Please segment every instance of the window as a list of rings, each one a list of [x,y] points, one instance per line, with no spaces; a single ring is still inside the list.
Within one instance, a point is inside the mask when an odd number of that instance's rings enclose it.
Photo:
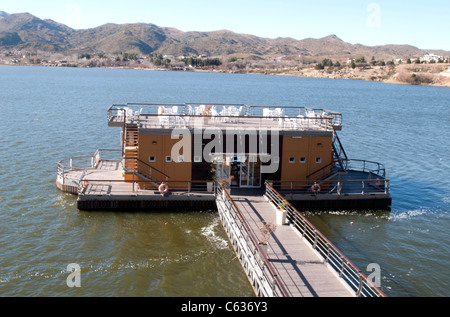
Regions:
[[[295,157],[289,157],[289,163],[295,163]]]
[[[316,157],[315,162],[317,163],[321,163],[322,162],[321,157]]]
[[[166,156],[165,161],[169,163],[170,162],[172,162],[172,157],[170,156]]]
[[[184,162],[184,156],[178,156],[178,161],[179,163]]]
[[[149,162],[156,162],[156,156],[150,156],[149,158]]]
[[[300,163],[306,163],[306,157],[301,157],[300,159]]]
[[[201,156],[194,156],[194,162],[202,162]]]

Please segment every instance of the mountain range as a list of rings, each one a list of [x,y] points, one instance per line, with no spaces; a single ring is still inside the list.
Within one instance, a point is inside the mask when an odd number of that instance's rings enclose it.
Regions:
[[[76,30],[62,24],[49,19],[41,19],[28,13],[9,14],[0,10],[0,49],[7,50],[16,49],[32,51],[40,50],[49,52],[78,53],[91,53],[96,52],[109,53],[132,52],[144,54],[155,53],[166,55],[197,55],[220,56],[238,54],[261,56],[294,55],[317,57],[333,57],[338,58],[363,56],[389,59],[399,57],[415,57],[422,56],[428,52],[448,56],[450,52],[441,50],[423,50],[410,45],[394,45],[368,46],[360,44],[350,44],[333,35],[318,39],[311,38],[300,40],[289,38],[281,38],[271,39],[245,34],[240,34],[225,30],[209,32],[184,32],[174,28],[162,27],[152,24],[141,23],[127,24],[115,24],[111,23],[88,29]]]

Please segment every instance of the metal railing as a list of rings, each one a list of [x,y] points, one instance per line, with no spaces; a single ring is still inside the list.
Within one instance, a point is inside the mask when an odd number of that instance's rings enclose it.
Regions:
[[[132,177],[130,180],[114,179],[97,179],[87,178],[86,170],[84,170],[77,182],[79,195],[88,195],[101,196],[114,194],[115,195],[143,195],[160,194],[159,187],[162,184],[167,185],[168,189],[168,193],[175,194],[179,193],[188,198],[191,196],[198,200],[197,194],[209,194],[213,195],[215,190],[215,182],[213,181],[200,180],[186,181],[164,181],[160,182],[145,180],[142,179],[140,175],[136,173],[131,173]],[[88,187],[92,185],[103,185],[100,187],[108,188],[108,190],[102,192]],[[129,186],[124,186],[125,183]]]
[[[381,177],[385,178],[386,172],[384,164],[376,162],[364,160],[352,159],[345,159],[347,160],[342,160],[342,161],[344,165],[344,169],[347,170],[357,171],[369,173],[370,174],[375,176],[373,177]]]
[[[339,173],[337,173],[337,179],[329,179],[313,181],[292,181],[288,180],[282,181],[269,181],[274,188],[287,194],[294,195],[310,194],[311,195],[335,195],[339,196],[344,195],[377,195],[377,194],[385,196],[389,195],[390,187],[390,180],[382,178],[365,179],[361,180],[355,179],[340,179]]]
[[[266,190],[265,194],[269,201],[276,206],[283,204],[287,213],[287,217],[295,228],[301,235],[322,258],[324,263],[329,265],[337,275],[345,281],[350,288],[354,291],[356,296],[360,297],[385,297],[385,294],[377,287],[346,257],[322,234],[294,207],[277,191],[266,181]]]
[[[141,175],[149,181],[156,182],[167,182],[170,177],[164,173],[153,167],[141,160],[135,157],[129,157],[125,156],[123,159],[124,172],[127,174],[132,174]]]
[[[280,114],[291,118],[298,117],[310,118],[312,119],[325,118],[329,119],[332,126],[339,128],[342,124],[342,114],[337,112],[325,109],[315,109],[307,107],[296,107],[274,106],[269,107],[265,106],[249,106],[249,112],[251,116],[265,116],[264,112],[268,113],[270,118],[270,114]]]
[[[84,156],[72,157],[60,160],[57,164],[57,178],[60,183],[64,185],[66,182],[68,173],[74,171],[80,171],[80,173],[87,168],[96,168],[100,160],[112,160],[121,161],[117,157],[117,153],[121,153],[121,150],[111,149],[99,149],[92,155],[88,156]],[[75,180],[71,179],[71,183],[78,182],[78,179]]]
[[[332,177],[335,182],[350,182],[351,180],[347,180],[341,179],[341,175],[345,175],[349,172],[360,172],[366,174],[367,178],[363,180],[369,184],[376,184],[378,188],[389,188],[385,186],[380,186],[381,180],[388,182],[390,181],[385,179],[386,176],[386,169],[384,164],[376,162],[364,160],[346,159],[342,159],[338,160],[334,159],[331,163],[306,176],[307,182],[323,182],[327,177]],[[360,181],[360,180],[352,180],[353,181]]]
[[[253,276],[253,280],[249,277],[252,283],[256,293],[260,296],[271,297],[290,297],[288,293],[273,267],[260,247],[259,242],[250,229],[240,211],[227,191],[222,184],[218,184],[216,194],[217,207],[218,207],[220,216],[225,217],[224,222],[224,226],[233,226],[227,229],[232,232],[230,239],[232,242],[245,270],[249,271],[248,275]],[[233,230],[237,230],[236,234]]]
[[[306,176],[306,180],[310,181],[311,180],[315,181],[316,180],[321,180],[332,174],[335,169],[335,167],[337,162],[338,161],[334,160],[329,164],[328,164],[313,172]]]
[[[152,128],[157,128],[166,127],[170,128],[183,127],[195,127],[194,123],[199,121],[194,118],[202,119],[211,118],[224,122],[237,123],[245,122],[246,124],[256,128],[261,127],[267,127],[267,120],[277,121],[272,125],[282,130],[324,130],[329,131],[340,128],[342,124],[342,114],[333,111],[322,109],[313,109],[305,107],[274,107],[252,106],[241,104],[220,104],[216,103],[210,104],[191,103],[187,104],[146,104],[130,103],[126,105],[114,105],[109,108],[107,115],[109,123],[113,123],[118,126],[120,122],[125,123],[135,123]],[[228,111],[227,108],[234,108],[236,111]],[[243,120],[238,118],[247,118]]]

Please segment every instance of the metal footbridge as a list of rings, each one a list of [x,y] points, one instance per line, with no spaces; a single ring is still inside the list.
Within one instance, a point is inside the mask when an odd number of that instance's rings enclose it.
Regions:
[[[232,195],[223,185],[219,184],[216,193],[217,208],[225,230],[247,276],[257,296],[277,297],[385,297],[384,293],[378,288],[349,260],[268,183],[266,183],[266,190],[252,189],[232,189]],[[262,234],[261,228],[265,228],[267,224],[276,223],[278,209],[284,209],[287,215],[287,224],[278,224],[269,239],[267,251],[260,245]]]

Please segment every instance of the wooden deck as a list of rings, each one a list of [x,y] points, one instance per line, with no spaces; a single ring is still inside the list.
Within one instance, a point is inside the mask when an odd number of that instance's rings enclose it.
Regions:
[[[99,164],[94,168],[87,168],[84,175],[87,185],[83,192],[79,196],[78,201],[90,201],[89,205],[89,209],[95,208],[94,201],[160,201],[160,206],[167,206],[162,209],[170,208],[170,204],[166,201],[208,201],[214,203],[215,199],[213,192],[207,192],[205,188],[198,190],[194,188],[189,191],[188,184],[181,182],[169,182],[170,192],[164,197],[156,190],[146,190],[140,189],[138,183],[128,182],[124,181],[122,165],[120,161],[114,160],[100,160]],[[342,207],[351,208],[357,208],[359,205],[368,207],[373,206],[382,209],[390,203],[390,198],[382,192],[371,192],[367,190],[365,196],[357,193],[361,191],[357,188],[353,193],[344,191],[342,195],[322,193],[316,196],[306,192],[288,191],[280,190],[280,193],[300,210],[338,209]],[[63,191],[78,194],[78,184],[84,169],[74,169],[65,171],[63,184],[57,181],[57,187]],[[209,208],[214,207],[213,204],[198,204],[198,206]],[[116,204],[118,208],[113,207],[112,209],[118,209],[126,207],[126,204]],[[131,208],[146,209],[147,207],[136,207],[137,205],[133,203]],[[232,193],[239,189],[232,188]],[[85,206],[80,202],[80,207]],[[195,183],[191,183],[193,188]]]
[[[288,292],[291,297],[350,297],[355,295],[345,284],[323,261],[313,250],[311,246],[303,240],[296,230],[290,225],[278,226],[269,241],[268,255],[269,261],[273,266]],[[275,208],[266,199],[261,191],[250,190],[241,190],[231,195],[233,200],[250,227],[254,235],[258,237],[261,235],[259,228],[263,222],[275,222]]]
[[[81,192],[78,192],[78,184],[83,173],[84,169],[77,169],[67,170],[64,174],[64,185],[57,179],[56,183],[58,188],[62,191],[78,195],[77,205],[80,210],[92,211],[107,210],[133,211],[188,210],[206,210],[215,209],[215,197],[214,192],[208,192],[205,187],[203,190],[188,190],[188,184],[184,182],[177,183],[173,182],[170,192],[163,196],[156,188],[152,190],[141,189],[138,182],[128,181],[124,180],[122,165],[120,161],[114,160],[109,161],[105,160],[101,160],[95,168],[86,168],[82,182],[86,184]],[[179,191],[174,187],[180,186]]]

